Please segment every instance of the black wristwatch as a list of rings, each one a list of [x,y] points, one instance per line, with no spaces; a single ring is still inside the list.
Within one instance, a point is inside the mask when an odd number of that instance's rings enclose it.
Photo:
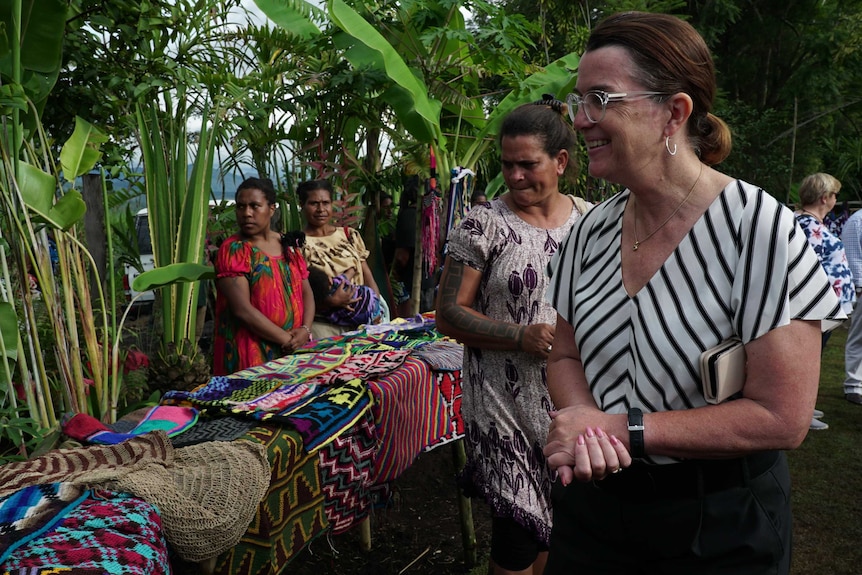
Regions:
[[[639,408],[633,407],[628,410],[628,424],[630,451],[633,458],[645,458],[644,433],[643,412]]]

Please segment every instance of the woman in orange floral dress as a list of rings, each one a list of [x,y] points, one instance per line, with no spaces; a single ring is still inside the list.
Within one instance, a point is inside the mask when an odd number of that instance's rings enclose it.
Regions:
[[[301,250],[304,234],[280,234],[270,229],[270,222],[276,208],[276,195],[270,179],[249,178],[240,184],[236,197],[236,213],[239,232],[226,239],[220,247],[216,259],[218,297],[216,301],[213,375],[225,375],[264,363],[290,353],[308,342],[311,336],[310,324],[314,316],[314,299],[307,280],[308,272]]]

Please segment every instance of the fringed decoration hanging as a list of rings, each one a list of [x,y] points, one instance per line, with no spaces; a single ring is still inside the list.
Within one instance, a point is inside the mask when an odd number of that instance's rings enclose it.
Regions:
[[[430,154],[430,175],[427,192],[423,197],[422,206],[422,241],[424,272],[426,277],[432,275],[439,263],[438,251],[440,228],[439,218],[440,198],[437,187],[436,172],[436,158],[432,148]]]
[[[475,173],[467,168],[457,167],[451,170],[450,191],[448,200],[448,204],[446,228],[446,235],[459,224],[466,214],[468,209],[475,184]]]

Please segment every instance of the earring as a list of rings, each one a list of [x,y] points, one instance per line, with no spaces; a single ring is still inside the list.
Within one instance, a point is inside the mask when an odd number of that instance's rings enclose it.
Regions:
[[[668,152],[671,156],[675,156],[677,153],[677,146],[675,142],[673,150],[670,149],[669,144],[669,136],[666,136],[665,142],[666,148]]]

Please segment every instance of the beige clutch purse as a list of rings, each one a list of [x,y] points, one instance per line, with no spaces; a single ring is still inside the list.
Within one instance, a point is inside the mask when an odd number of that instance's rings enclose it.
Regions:
[[[745,373],[746,355],[742,342],[737,339],[729,339],[710,349],[703,352],[700,359],[700,364],[705,400],[711,404],[718,404],[741,391],[745,380]]]

